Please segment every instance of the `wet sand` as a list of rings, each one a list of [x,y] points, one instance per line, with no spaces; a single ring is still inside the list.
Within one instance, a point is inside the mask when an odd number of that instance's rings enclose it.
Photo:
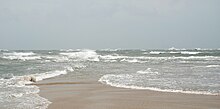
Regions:
[[[95,81],[84,81],[86,80],[78,81],[65,81],[65,79],[57,81],[56,79],[49,79],[36,83],[40,88],[40,96],[46,98],[53,103],[49,105],[49,109],[220,109],[220,96],[197,95],[193,94],[170,93],[160,92],[145,90],[135,90],[131,89],[117,88],[105,85]]]

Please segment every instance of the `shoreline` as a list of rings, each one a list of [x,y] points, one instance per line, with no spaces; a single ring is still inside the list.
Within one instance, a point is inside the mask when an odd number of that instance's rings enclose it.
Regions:
[[[35,83],[40,89],[39,95],[47,99],[52,102],[48,108],[51,109],[58,109],[62,108],[69,109],[75,108],[78,109],[162,109],[160,108],[167,109],[196,109],[194,108],[203,109],[220,109],[220,95],[206,95],[188,94],[168,92],[162,92],[147,90],[140,90],[121,88],[114,87],[102,84],[94,80],[86,81],[87,80],[68,81],[63,78],[57,79],[57,77],[45,80]]]

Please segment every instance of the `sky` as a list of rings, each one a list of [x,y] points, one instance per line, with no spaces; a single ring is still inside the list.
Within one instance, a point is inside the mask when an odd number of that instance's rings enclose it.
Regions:
[[[175,47],[178,48],[220,48],[220,0],[0,0],[0,49],[70,49],[68,48],[77,49],[81,48],[94,49],[117,48],[134,49],[155,49]]]

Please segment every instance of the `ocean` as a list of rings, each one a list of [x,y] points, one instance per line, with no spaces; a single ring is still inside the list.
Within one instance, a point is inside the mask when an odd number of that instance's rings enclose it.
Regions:
[[[215,96],[220,94],[220,49],[179,49],[171,48],[167,50],[164,49],[160,50],[140,50],[136,49],[132,50],[120,49],[106,49],[98,50],[80,49],[74,50],[70,49],[54,50],[0,50],[0,108],[15,109],[46,109],[51,102],[45,98],[38,95],[40,88],[31,84],[30,78],[34,78],[34,81],[40,81],[46,79],[55,77],[66,78],[69,80],[93,80],[109,86],[139,90],[149,90],[165,92],[179,93],[194,94],[211,95]]]

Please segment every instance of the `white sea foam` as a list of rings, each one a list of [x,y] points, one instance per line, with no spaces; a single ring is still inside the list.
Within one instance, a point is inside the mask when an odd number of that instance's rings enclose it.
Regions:
[[[28,60],[32,60],[41,59],[41,57],[36,55],[35,53],[31,52],[15,52],[11,53],[3,53],[4,56],[1,58],[12,60],[24,60],[22,61]]]
[[[162,54],[166,52],[155,51],[151,51],[150,54]]]
[[[68,71],[73,72],[74,70],[71,66],[67,66],[65,67]]]
[[[70,49],[60,49],[60,51],[66,51],[67,52],[74,51],[76,50]]]
[[[195,59],[208,60],[220,60],[220,57],[210,56],[190,56],[188,57],[173,57],[173,59],[187,59],[185,60],[190,59]]]
[[[206,60],[220,60],[220,57],[210,56],[191,56],[185,57],[181,56],[175,57],[176,56],[170,57],[145,57],[142,56],[138,57],[128,57],[131,58],[142,59],[157,60],[169,60],[180,59],[189,60],[193,59]]]
[[[124,59],[129,57],[125,56],[119,56],[118,54],[114,54],[112,55],[103,55],[105,56],[100,55],[99,58],[105,62],[117,62],[118,60],[119,59],[126,60]]]
[[[73,71],[73,68],[69,66],[68,66],[64,68],[67,69],[65,70],[57,70],[43,73],[35,74],[20,76],[15,76],[11,77],[4,79],[0,79],[0,86],[1,90],[0,95],[0,108],[11,108],[26,109],[33,108],[46,109],[47,107],[51,102],[44,98],[40,97],[37,93],[39,93],[39,89],[37,86],[33,85],[25,85],[33,83],[32,81],[40,81],[45,79],[50,78],[61,75],[67,74],[67,70],[70,71]],[[15,106],[14,106],[11,104],[15,104]],[[9,103],[6,102],[11,102]]]
[[[101,59],[112,60],[118,59],[125,58],[125,56],[113,55],[106,55],[102,56],[99,56]]]
[[[82,64],[75,64],[74,67],[74,69],[79,69],[86,68],[86,66]]]
[[[39,56],[26,57],[20,56],[3,56],[2,58],[6,59],[15,60],[21,60],[25,61],[28,60],[32,60],[41,59],[41,57]]]
[[[170,50],[174,51],[183,50],[188,50],[185,48],[178,49],[174,47],[172,47],[167,50]]]
[[[141,54],[147,55],[145,54],[149,54],[149,52],[145,52]]]
[[[195,48],[194,50],[204,51],[211,50],[219,50],[215,48]]]
[[[104,62],[111,62],[109,63],[117,62],[117,60],[104,60]]]
[[[71,60],[69,58],[64,56],[51,55],[49,56],[44,56],[42,57],[51,61],[60,62],[66,62],[67,60],[67,62]]]
[[[30,76],[34,76],[35,77],[37,81],[39,81],[50,78],[55,77],[61,75],[67,74],[67,71],[65,70],[60,70],[62,71],[59,70],[55,70],[57,71],[52,71],[44,73],[36,74]]]
[[[171,54],[177,54],[181,52],[170,51],[172,52],[168,52]]]
[[[102,49],[99,51],[114,51],[123,50],[120,48],[116,49]]]
[[[159,72],[153,71],[152,72],[151,68],[147,68],[149,69],[137,71],[138,74],[159,74]]]
[[[122,59],[121,62],[136,63],[145,63],[147,61],[138,61],[140,60],[133,58],[135,59]]]
[[[181,51],[181,54],[186,54],[193,55],[201,53],[202,52],[198,52],[186,51]]]
[[[91,61],[99,61],[99,58],[97,57],[99,57],[95,51],[93,50],[81,50],[77,52],[64,52],[59,54],[62,55],[63,55],[73,59],[79,60],[83,60],[86,61],[86,60]]]
[[[209,65],[205,66],[210,68],[213,67],[220,67],[220,65]]]
[[[134,57],[130,56],[112,55],[107,55],[101,56],[100,54],[99,58],[103,60],[105,61],[103,62],[109,62],[113,61],[114,62],[118,60],[121,60],[122,63],[122,61],[133,62],[142,63],[149,62],[146,60],[174,60],[178,59],[187,60],[195,60],[193,59],[200,60],[220,60],[220,57],[214,56],[186,56],[188,57],[184,56],[178,56],[174,57],[176,56],[166,57],[158,57],[142,56]]]
[[[126,78],[126,82],[127,81],[129,81],[129,82],[133,80],[127,80],[133,77],[132,75],[126,74],[122,74],[116,75],[112,74],[108,74],[103,76],[99,79],[99,83],[100,82],[103,84],[109,85],[114,87],[125,88],[135,89],[142,90],[150,90],[164,92],[172,92],[179,93],[194,94],[210,95],[219,95],[218,93],[214,93],[203,91],[188,91],[182,90],[166,89],[162,89],[154,87],[144,87],[133,85],[131,85],[121,82],[121,80],[125,80],[125,79],[122,78]],[[112,82],[113,79],[116,79],[116,82]]]
[[[0,86],[1,90],[0,95],[0,108],[6,108],[15,109],[13,108],[20,109],[33,109],[33,108],[46,109],[47,107],[51,102],[44,98],[40,97],[37,93],[39,93],[39,89],[37,86],[33,85],[24,85],[26,84],[30,84],[31,82],[25,79],[28,76],[15,76],[15,77],[8,79],[1,79]]]
[[[14,52],[12,53],[4,53],[2,54],[7,55],[20,56],[26,56],[35,55],[35,53],[31,52]]]
[[[175,48],[176,47],[172,47],[167,50],[179,50]]]

